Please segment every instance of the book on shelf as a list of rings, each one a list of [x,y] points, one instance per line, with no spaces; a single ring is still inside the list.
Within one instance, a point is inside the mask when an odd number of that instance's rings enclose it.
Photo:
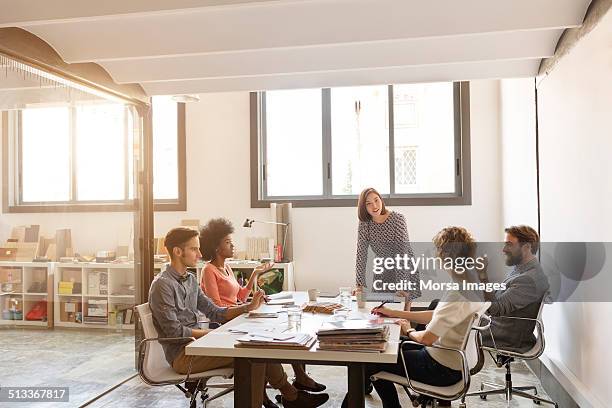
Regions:
[[[104,295],[108,295],[108,273],[104,271],[88,271],[88,294],[96,296]]]
[[[133,304],[124,304],[118,303],[113,305],[113,310],[111,310],[111,313],[114,313],[114,317],[115,321],[120,316],[123,324],[134,324],[134,319]]]
[[[108,314],[108,303],[106,299],[97,300],[95,299],[89,299],[87,302],[87,316],[94,317],[102,317],[106,318]]]
[[[133,311],[134,310],[130,308],[125,311],[124,323],[127,324],[132,324]]]
[[[83,323],[88,324],[107,325],[108,323],[108,319],[105,315],[105,317],[97,316],[84,316],[83,319]]]

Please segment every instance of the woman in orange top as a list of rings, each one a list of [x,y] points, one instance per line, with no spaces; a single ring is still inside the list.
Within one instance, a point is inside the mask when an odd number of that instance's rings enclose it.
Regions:
[[[234,247],[231,236],[234,231],[233,225],[226,218],[211,219],[200,231],[200,250],[204,260],[208,262],[202,272],[201,289],[218,306],[230,307],[246,301],[253,288],[254,281],[263,273],[271,269],[274,264],[268,263],[256,267],[244,287],[239,284],[230,266],[225,263],[226,259],[233,257]],[[316,382],[308,376],[303,365],[294,363],[293,367],[296,378],[293,384],[297,389],[314,392],[319,392],[326,389],[325,385]],[[276,406],[266,397],[264,403],[267,408]]]

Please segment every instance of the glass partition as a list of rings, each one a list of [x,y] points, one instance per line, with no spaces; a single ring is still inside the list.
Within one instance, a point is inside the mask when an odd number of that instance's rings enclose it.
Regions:
[[[135,351],[137,326],[134,306],[142,302],[147,280],[143,271],[143,259],[149,251],[140,249],[145,224],[142,209],[148,201],[145,196],[146,188],[137,180],[146,175],[144,159],[149,146],[145,146],[144,121],[148,106],[96,88],[90,88],[77,80],[4,56],[0,56],[0,128],[2,132],[2,166],[3,202],[0,224],[0,343],[3,347],[1,387],[59,387],[53,402],[68,401],[67,406],[80,406],[137,373],[135,363]],[[33,399],[27,406],[50,406],[48,402]]]

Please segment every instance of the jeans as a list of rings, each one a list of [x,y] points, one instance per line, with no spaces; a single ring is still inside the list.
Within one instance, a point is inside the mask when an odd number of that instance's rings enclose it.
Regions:
[[[462,378],[462,372],[451,369],[439,363],[431,357],[422,345],[405,344],[403,353],[405,358],[408,372],[410,379],[416,381],[435,386],[448,386],[458,383]],[[374,387],[381,399],[383,408],[397,408],[401,407],[395,385],[391,382],[384,380],[378,380],[373,382]],[[385,371],[402,376],[406,375],[401,358],[398,353],[398,358],[396,364],[383,364],[373,363],[365,365],[365,376],[367,380],[372,375],[380,371]],[[348,408],[346,396],[341,407]]]

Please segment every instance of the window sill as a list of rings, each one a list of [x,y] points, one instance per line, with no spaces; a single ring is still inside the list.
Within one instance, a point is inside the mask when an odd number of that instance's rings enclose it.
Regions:
[[[322,207],[357,207],[358,197],[353,198],[312,199],[251,199],[251,208],[269,208],[271,203],[292,203],[293,208]],[[384,197],[386,206],[441,206],[472,205],[471,193],[463,196],[448,196],[408,197]]]
[[[3,208],[3,213],[65,213],[100,212],[133,212],[137,211],[137,205],[134,203],[129,204],[121,203],[103,203],[87,204],[81,203],[79,204],[60,204],[28,205],[9,206],[5,205]],[[177,201],[175,202],[170,202],[154,203],[154,212],[175,211],[186,211],[186,203]]]

